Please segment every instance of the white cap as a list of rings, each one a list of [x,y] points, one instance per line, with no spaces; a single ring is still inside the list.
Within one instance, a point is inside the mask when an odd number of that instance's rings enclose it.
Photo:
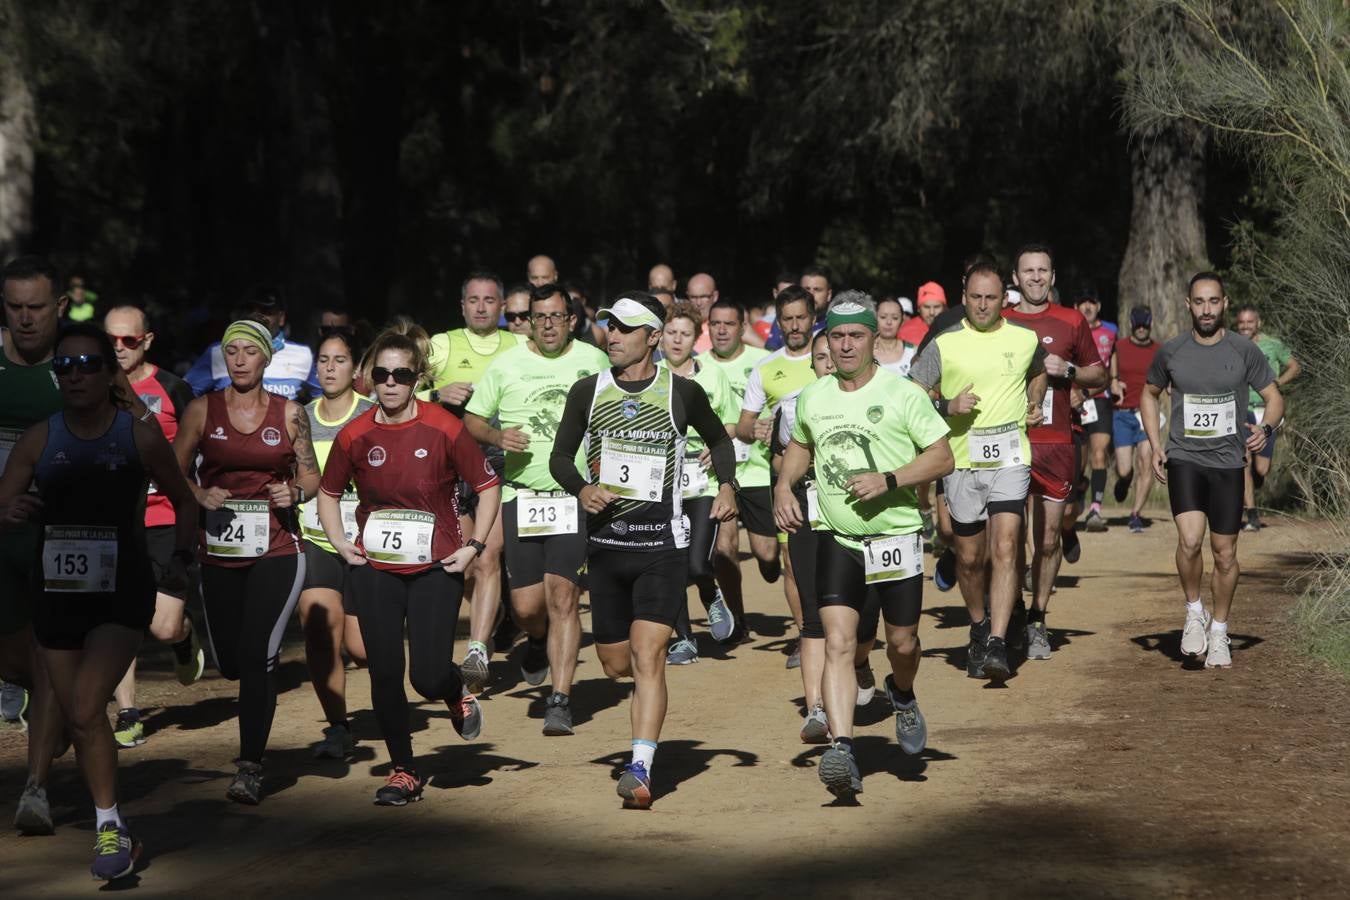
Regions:
[[[596,317],[598,323],[604,324],[607,319],[612,317],[631,327],[648,326],[658,330],[663,329],[663,322],[655,313],[637,300],[624,295],[599,311]]]

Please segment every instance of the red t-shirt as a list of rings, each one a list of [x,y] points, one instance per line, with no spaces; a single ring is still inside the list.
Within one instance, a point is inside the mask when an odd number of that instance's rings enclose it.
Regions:
[[[132,389],[155,416],[166,439],[172,444],[177,432],[179,419],[192,399],[191,389],[180,378],[155,366],[151,366],[149,374],[143,379],[132,384]],[[151,482],[147,497],[144,523],[147,528],[175,525],[174,509],[167,497],[157,491],[155,484]]]
[[[1075,310],[1049,303],[1040,313],[1021,313],[1014,307],[1004,307],[1003,314],[1005,319],[1032,329],[1040,337],[1042,349],[1080,367],[1101,363],[1098,352],[1084,317]],[[1061,444],[1072,443],[1071,407],[1069,394],[1070,382],[1067,378],[1051,377],[1048,392],[1051,400],[1049,424],[1030,428],[1027,435],[1032,443]]]
[[[1103,322],[1099,321],[1098,325],[1090,329],[1091,335],[1096,347],[1103,366],[1109,371],[1110,359],[1117,341],[1117,332]],[[1106,398],[1110,396],[1109,385],[1094,396],[1101,398]]]
[[[338,434],[326,461],[320,488],[330,496],[340,497],[350,481],[355,483],[359,500],[357,511],[358,545],[363,548],[367,518],[377,510],[411,510],[435,515],[430,561],[420,564],[395,563],[370,559],[374,567],[409,574],[429,569],[463,546],[455,497],[458,483],[461,479],[480,492],[499,483],[499,479],[460,420],[436,404],[417,402],[414,419],[396,424],[377,423],[376,417],[378,405],[349,422]]]
[[[1132,339],[1119,340],[1116,345],[1117,377],[1124,385],[1123,398],[1117,406],[1121,409],[1139,409],[1140,397],[1147,380],[1147,374],[1161,345],[1151,340],[1143,346],[1135,344]]]

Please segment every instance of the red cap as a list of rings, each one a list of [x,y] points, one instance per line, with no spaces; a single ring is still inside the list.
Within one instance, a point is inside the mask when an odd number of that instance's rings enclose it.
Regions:
[[[945,307],[947,300],[944,290],[940,284],[930,281],[920,286],[917,293],[917,301],[920,305],[926,301],[935,299],[941,301]]]

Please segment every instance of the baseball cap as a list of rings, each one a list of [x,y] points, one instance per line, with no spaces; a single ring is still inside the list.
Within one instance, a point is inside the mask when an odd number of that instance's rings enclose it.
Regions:
[[[1087,302],[1092,302],[1100,305],[1101,303],[1096,291],[1091,289],[1085,289],[1078,292],[1074,301],[1075,306]]]
[[[603,324],[611,317],[630,327],[646,326],[659,330],[663,328],[663,320],[656,310],[663,309],[658,299],[646,292],[634,291],[625,294],[605,305],[596,315],[597,322]]]
[[[1018,289],[1011,287],[1005,288],[1004,306],[1014,306],[1020,304],[1022,296]]]
[[[899,297],[898,302],[904,313],[911,316],[915,314],[915,309],[913,301],[907,297]]]
[[[1152,317],[1151,309],[1147,306],[1141,305],[1137,305],[1131,309],[1130,316],[1131,327],[1151,327]]]
[[[920,286],[917,293],[917,300],[921,304],[928,300],[939,300],[946,306],[947,300],[944,290],[940,284],[930,281]]]

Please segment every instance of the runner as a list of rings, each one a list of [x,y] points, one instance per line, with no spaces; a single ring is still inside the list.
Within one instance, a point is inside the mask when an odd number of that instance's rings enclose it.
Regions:
[[[1255,343],[1224,328],[1228,301],[1221,276],[1203,271],[1190,279],[1187,301],[1193,328],[1166,343],[1154,358],[1140,402],[1140,411],[1153,453],[1153,475],[1168,487],[1171,509],[1178,534],[1177,567],[1187,607],[1181,640],[1181,654],[1197,658],[1205,653],[1205,668],[1226,668],[1232,665],[1227,623],[1239,575],[1236,547],[1242,518],[1242,487],[1246,453],[1260,454],[1283,415],[1284,403],[1269,363]],[[1212,612],[1204,610],[1201,591],[1203,571],[1202,543],[1208,523],[1214,566],[1211,582]],[[1170,388],[1171,410],[1168,440],[1164,450],[1158,433],[1159,396]],[[1264,402],[1267,420],[1261,425],[1246,423],[1248,388],[1256,391]]]
[[[204,512],[201,534],[201,580],[205,622],[217,667],[226,679],[239,681],[239,753],[237,771],[225,794],[232,801],[256,806],[262,800],[263,760],[276,704],[276,671],[284,627],[294,610],[305,579],[306,567],[296,506],[313,497],[320,481],[306,413],[300,404],[264,390],[263,374],[274,349],[268,325],[248,319],[229,324],[221,341],[230,379],[229,386],[193,400],[180,423],[173,449],[184,474],[196,467],[195,497]]]
[[[305,541],[306,580],[297,605],[306,645],[306,662],[314,689],[327,723],[321,740],[311,747],[316,759],[345,759],[355,750],[354,737],[348,720],[345,693],[346,669],[342,654],[343,646],[356,662],[365,663],[365,648],[347,584],[347,565],[327,538],[318,517],[318,501],[309,498],[300,508],[300,522]],[[353,337],[336,331],[318,345],[315,364],[322,394],[306,406],[316,463],[321,474],[333,444],[342,427],[374,406],[372,401],[358,395],[354,388],[358,357]],[[349,489],[340,500],[341,518],[349,540],[355,536],[356,494]]]
[[[904,323],[898,332],[898,337],[903,343],[913,346],[919,350],[937,318],[947,309],[947,300],[945,291],[939,283],[931,281],[920,286],[917,293],[918,303],[918,316]],[[952,323],[959,321],[958,317]]]
[[[1112,491],[1117,503],[1124,503],[1136,473],[1139,479],[1130,511],[1128,527],[1131,533],[1143,533],[1144,524],[1141,513],[1153,484],[1152,451],[1140,412],[1140,400],[1149,371],[1160,346],[1150,338],[1152,317],[1151,309],[1146,306],[1135,306],[1130,313],[1130,332],[1127,340],[1118,342],[1111,364],[1112,392],[1117,399],[1113,419],[1113,434],[1117,480]]]
[[[1051,301],[1055,275],[1050,247],[1029,243],[1016,254],[1014,278],[1022,298],[1016,306],[1006,306],[1002,315],[1010,322],[1033,329],[1045,354],[1043,366],[1050,379],[1043,400],[1041,421],[1030,428],[1032,519],[1029,530],[1032,544],[1031,577],[1033,600],[1024,629],[1027,659],[1049,659],[1051,654],[1045,623],[1051,592],[1063,558],[1061,531],[1066,505],[1081,468],[1074,446],[1071,415],[1070,388],[1075,385],[1091,393],[1106,384],[1108,376],[1083,315]]]
[[[147,356],[155,338],[145,311],[135,306],[120,305],[107,310],[103,325],[116,351],[116,361],[131,383],[131,388],[153,414],[165,438],[171,442],[177,433],[178,421],[192,399],[191,389],[182,380],[148,361]],[[189,588],[188,584],[176,593],[158,592],[149,631],[155,639],[170,644],[175,660],[175,674],[183,686],[194,684],[204,672],[205,655],[185,607]],[[145,505],[144,532],[156,582],[162,582],[171,564],[176,532],[174,506],[151,481]],[[119,710],[113,736],[120,747],[129,748],[145,743],[144,726],[135,702],[136,662],[135,657],[113,693]]]
[[[699,385],[674,375],[650,359],[662,332],[661,305],[648,293],[637,291],[620,296],[597,314],[608,326],[609,368],[572,386],[550,459],[552,477],[579,500],[588,515],[588,576],[597,654],[609,678],[634,677],[632,756],[616,786],[626,808],[648,808],[652,801],[651,772],[667,704],[665,653],[679,606],[686,602],[689,524],[683,512],[680,486],[686,430],[691,427],[707,443],[719,488],[708,515],[723,522],[735,515],[734,455],[730,439]],[[575,457],[585,438],[587,480],[577,471]]]
[[[1301,365],[1282,341],[1262,331],[1262,320],[1254,306],[1244,305],[1238,309],[1236,316],[1236,331],[1256,344],[1266,358],[1276,376],[1276,385],[1283,391],[1302,371]],[[1259,513],[1255,501],[1255,491],[1262,486],[1270,471],[1277,434],[1272,432],[1265,446],[1259,453],[1251,454],[1244,476],[1244,503],[1247,519],[1243,531],[1259,531],[1261,527]],[[1249,389],[1248,424],[1262,425],[1266,422],[1264,405],[1258,392]],[[1271,422],[1273,428],[1278,428],[1281,422]]]
[[[544,735],[557,736],[573,734],[570,696],[581,640],[579,609],[580,582],[586,556],[585,519],[574,498],[564,493],[549,471],[549,455],[570,386],[579,379],[603,370],[608,365],[605,353],[572,338],[574,314],[565,294],[553,284],[534,287],[531,297],[532,344],[522,345],[500,356],[487,371],[471,398],[465,418],[466,429],[475,440],[505,450],[505,474],[501,515],[513,615],[528,637],[521,665],[522,676],[529,685],[539,685],[552,673],[552,688],[545,707]]]
[[[530,305],[533,288],[525,284],[517,284],[508,288],[505,294],[501,324],[509,331],[517,335],[522,339],[528,340],[531,332]]]
[[[878,322],[878,331],[875,348],[877,364],[903,377],[907,376],[915,351],[914,345],[907,345],[897,337],[904,317],[903,308],[899,300],[892,298],[884,298],[876,302],[876,311]]]
[[[1110,388],[1088,397],[1082,405],[1079,420],[1087,436],[1091,499],[1084,521],[1084,528],[1090,532],[1106,531],[1107,523],[1100,513],[1106,488],[1108,457],[1113,433],[1113,412]],[[1110,370],[1117,340],[1117,330],[1114,325],[1099,318],[1101,303],[1095,291],[1083,290],[1076,298],[1076,308],[1086,322],[1093,342],[1105,371]]]
[[[196,505],[166,440],[153,423],[139,422],[113,398],[117,364],[111,341],[97,326],[87,323],[70,326],[58,341],[51,367],[59,379],[65,409],[26,430],[13,449],[0,484],[0,523],[28,527],[42,523],[41,547],[30,561],[45,583],[40,603],[34,608],[34,632],[61,711],[70,727],[79,763],[96,808],[93,877],[110,881],[131,874],[141,850],[117,806],[117,751],[106,712],[106,700],[129,666],[155,611],[157,575],[166,592],[186,591],[186,567],[193,554]],[[148,474],[173,506],[178,523],[169,569],[156,573],[146,548],[142,509]],[[25,493],[36,477],[38,496]]]
[[[975,263],[967,274],[963,295],[966,317],[959,327],[937,334],[913,363],[910,378],[933,393],[936,407],[950,423],[955,470],[942,480],[955,540],[958,580],[971,621],[966,674],[1001,682],[1010,675],[1006,645],[1008,627],[1018,587],[1016,559],[1030,477],[1028,427],[1040,424],[1046,381],[1044,353],[1034,331],[1005,322],[1000,313],[1004,295],[1001,273],[990,264]],[[987,587],[989,612],[984,609]]]
[[[287,316],[285,298],[278,287],[262,287],[255,290],[244,303],[244,318],[263,322],[269,330],[272,350],[262,381],[265,390],[302,403],[309,396],[319,394],[319,389],[314,370],[313,353],[307,344],[289,340],[285,335]],[[222,391],[231,384],[230,368],[222,350],[222,344],[218,342],[210,345],[183,377],[195,395],[199,397],[211,391]]]
[[[780,277],[773,294],[775,300],[784,289],[795,284],[805,289],[811,294],[813,306],[813,334],[823,329],[826,310],[833,295],[832,275],[824,266],[814,265],[806,267],[797,278],[784,283],[783,276]],[[784,346],[784,337],[780,323],[775,320],[764,345],[765,349],[772,351],[780,349]]]
[[[697,587],[712,637],[719,643],[728,641],[735,631],[736,620],[716,584],[713,565],[713,551],[721,523],[709,518],[709,511],[720,486],[714,474],[710,473],[705,445],[697,433],[686,432],[685,455],[681,471],[681,489],[683,504],[690,521],[689,562],[689,580]],[[692,356],[695,337],[702,331],[702,318],[692,303],[682,302],[674,305],[667,314],[661,345],[664,350],[666,366],[675,374],[697,382],[704,390],[714,411],[730,432],[734,429],[739,412],[737,398],[721,368],[707,363],[706,358]],[[682,603],[675,624],[675,639],[667,653],[667,664],[683,665],[698,662],[698,651],[689,619],[687,603]]]
[[[454,415],[462,419],[473,390],[493,360],[527,339],[498,327],[502,303],[502,284],[491,272],[471,273],[463,282],[461,294],[465,327],[437,334],[431,340],[428,365],[431,380],[440,400]],[[470,633],[461,671],[471,693],[480,693],[489,679],[489,663],[493,650],[488,643],[504,607],[502,603],[503,536],[500,519],[485,540],[485,547],[466,576],[470,598]],[[540,280],[550,271],[556,279],[556,268],[549,257],[537,256],[528,261],[529,280],[532,285],[553,284],[555,279]],[[465,481],[460,482],[459,508],[465,530],[472,530],[477,496]],[[481,448],[499,477],[505,464],[500,450],[487,446]]]
[[[499,511],[499,480],[459,420],[436,405],[415,399],[414,391],[427,366],[417,342],[388,330],[376,339],[364,362],[379,403],[343,427],[330,450],[318,499],[320,521],[330,541],[350,567],[349,583],[367,650],[373,709],[392,762],[392,771],[374,798],[377,805],[402,806],[421,799],[424,781],[418,776],[413,755],[405,681],[404,633],[406,628],[409,652],[406,676],[422,697],[446,702],[454,729],[467,741],[481,734],[482,710],[451,658],[464,587],[464,572],[481,552]],[[462,478],[479,497],[472,539],[464,542],[454,501]],[[356,512],[358,541],[347,539],[339,501],[353,482],[360,502]]]
[[[791,488],[807,471],[813,454],[817,461],[820,527],[816,585],[825,637],[824,700],[834,742],[821,758],[818,775],[832,795],[849,799],[863,790],[852,739],[857,684],[854,673],[857,630],[869,584],[879,592],[892,672],[884,680],[894,710],[897,741],[905,754],[916,755],[926,747],[926,724],[913,690],[921,652],[917,632],[922,606],[922,538],[915,486],[953,472],[953,455],[946,436],[950,430],[922,390],[874,363],[873,352],[878,323],[870,297],[846,290],[831,304],[826,323],[836,373],[801,390],[793,433],[775,491],[775,517],[789,533],[808,524]]]

